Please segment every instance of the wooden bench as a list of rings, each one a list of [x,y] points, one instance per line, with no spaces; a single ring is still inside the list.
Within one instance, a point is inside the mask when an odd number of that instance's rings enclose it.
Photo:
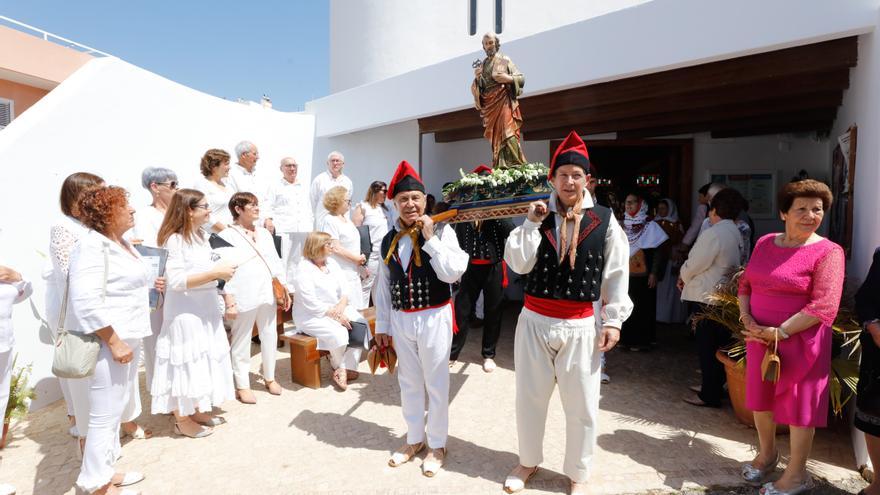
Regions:
[[[289,333],[295,330],[295,325],[285,323],[285,332],[279,336],[280,341],[289,343],[290,351],[290,361],[292,381],[306,387],[316,389],[321,387],[321,375],[320,360],[327,352],[317,350],[317,339],[304,334],[295,334]],[[375,308],[371,307],[360,311],[367,320],[372,335],[375,331]]]

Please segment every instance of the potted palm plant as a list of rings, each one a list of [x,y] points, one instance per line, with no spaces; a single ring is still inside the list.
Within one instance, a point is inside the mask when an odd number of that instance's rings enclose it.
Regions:
[[[4,415],[2,435],[0,438],[0,450],[5,447],[8,437],[8,432],[11,420],[25,418],[28,412],[30,403],[36,396],[33,388],[28,386],[28,379],[31,372],[31,365],[25,367],[16,369],[15,364],[17,360],[17,354],[12,363],[13,374],[10,381],[10,391],[9,400]]]
[[[745,406],[745,392],[746,388],[745,371],[746,349],[743,333],[745,329],[739,319],[739,310],[737,294],[739,279],[745,269],[741,268],[730,274],[727,282],[718,286],[709,297],[711,302],[706,313],[694,316],[695,321],[705,318],[723,325],[730,330],[735,341],[728,347],[717,352],[716,357],[725,367],[729,394],[737,419],[746,425],[754,426],[753,415]],[[830,405],[834,415],[840,416],[846,403],[855,395],[859,369],[858,356],[860,327],[854,317],[851,309],[841,305],[832,328],[832,359],[829,392]]]

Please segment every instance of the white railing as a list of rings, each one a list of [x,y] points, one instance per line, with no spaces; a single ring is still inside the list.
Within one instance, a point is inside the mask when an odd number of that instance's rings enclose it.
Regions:
[[[14,28],[24,31],[31,31],[36,33],[45,40],[52,42],[96,56],[112,56],[107,53],[56,35],[35,27],[4,16],[0,15],[0,22],[9,24]]]

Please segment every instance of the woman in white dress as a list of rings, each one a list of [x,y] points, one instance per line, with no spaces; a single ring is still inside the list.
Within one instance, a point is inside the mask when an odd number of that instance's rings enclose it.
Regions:
[[[351,203],[349,192],[343,186],[335,186],[325,193],[323,204],[328,213],[324,218],[321,231],[328,233],[333,240],[333,250],[332,257],[340,266],[346,281],[344,289],[350,305],[357,309],[362,309],[366,307],[361,284],[361,280],[369,274],[366,265],[367,257],[361,253],[360,235],[354,223],[346,217]]]
[[[237,400],[247,404],[256,404],[256,399],[250,388],[250,356],[252,328],[256,322],[259,334],[262,362],[262,374],[268,393],[280,396],[282,389],[275,379],[275,368],[277,345],[276,318],[276,302],[273,292],[273,278],[283,280],[283,270],[281,260],[275,249],[272,234],[264,228],[257,226],[260,211],[257,196],[248,192],[236,192],[229,200],[229,209],[234,220],[233,224],[219,234],[221,238],[233,246],[227,253],[238,260],[236,274],[225,286],[226,293],[232,295],[237,305],[237,317],[232,321],[231,354]],[[285,292],[284,311],[290,307],[289,295]]]
[[[362,350],[359,346],[348,347],[351,322],[356,320],[363,321],[356,309],[349,304],[346,294],[346,286],[348,282],[339,266],[331,256],[334,242],[328,233],[321,232],[311,232],[305,241],[302,260],[298,263],[294,285],[296,290],[293,311],[293,317],[298,330],[317,339],[317,350],[328,350],[333,371],[332,377],[333,383],[341,390],[346,390],[348,381],[358,378],[357,367]]]
[[[209,149],[203,156],[200,163],[200,171],[203,177],[198,180],[194,188],[202,192],[206,195],[210,208],[210,223],[203,226],[208,232],[219,233],[229,226],[233,220],[228,207],[229,201],[234,192],[232,188],[225,184],[224,179],[228,176],[230,169],[230,156],[226,151],[219,149]]]
[[[357,226],[365,225],[369,227],[370,239],[372,245],[370,255],[367,261],[367,276],[362,279],[363,300],[365,305],[369,305],[372,289],[379,266],[379,252],[382,240],[390,228],[390,217],[388,209],[385,203],[387,191],[387,184],[381,181],[374,181],[370,186],[364,202],[359,203],[355,208],[352,217],[353,223]]]
[[[69,274],[69,304],[75,315],[78,330],[86,334],[94,334],[99,338],[100,348],[94,373],[89,378],[89,421],[81,471],[76,482],[79,488],[89,493],[121,493],[117,487],[135,483],[143,479],[143,475],[137,472],[115,473],[114,465],[119,453],[119,430],[132,396],[137,396],[138,361],[141,338],[150,335],[149,308],[149,269],[133,246],[123,236],[133,225],[133,210],[128,204],[126,191],[114,185],[84,190],[79,205],[82,221],[90,229],[71,254]],[[156,278],[155,289],[164,292],[164,278]]]
[[[209,221],[209,205],[203,193],[190,189],[182,189],[174,195],[156,240],[168,251],[166,266],[167,289],[164,305],[164,321],[156,343],[155,374],[151,390],[153,414],[174,414],[176,433],[198,439],[213,433],[212,427],[223,423],[222,418],[211,415],[212,408],[234,397],[229,347],[217,299],[217,280],[230,280],[235,270],[229,262],[214,262],[207,237],[200,226]],[[232,296],[224,295],[228,316],[234,317],[234,303]]]

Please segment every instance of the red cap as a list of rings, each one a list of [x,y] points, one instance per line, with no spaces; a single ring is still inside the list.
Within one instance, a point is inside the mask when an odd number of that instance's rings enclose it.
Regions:
[[[492,172],[492,168],[484,164],[481,164],[473,170],[473,173],[479,174],[486,173],[490,173]]]
[[[552,179],[558,166],[565,165],[573,165],[582,167],[587,174],[591,174],[591,166],[586,146],[575,131],[571,131],[564,141],[559,145],[554,154],[549,168],[548,177]]]
[[[425,187],[417,172],[406,160],[400,162],[388,187],[388,197],[393,198],[399,193],[403,192],[416,190],[425,193]]]

